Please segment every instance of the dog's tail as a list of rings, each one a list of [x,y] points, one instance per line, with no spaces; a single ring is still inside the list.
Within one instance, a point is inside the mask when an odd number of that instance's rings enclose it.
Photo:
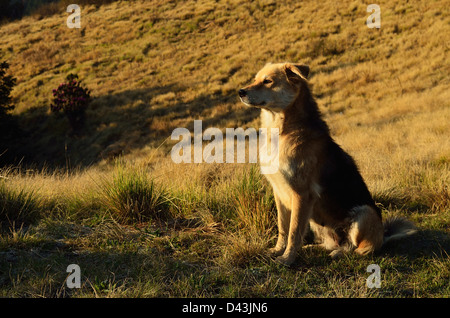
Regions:
[[[392,216],[387,218],[383,222],[384,232],[383,245],[390,241],[395,240],[409,236],[416,233],[417,229],[415,225],[410,221],[403,217],[396,216]]]

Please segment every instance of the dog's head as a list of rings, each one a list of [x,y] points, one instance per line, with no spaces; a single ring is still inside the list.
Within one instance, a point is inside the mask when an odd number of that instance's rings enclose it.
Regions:
[[[242,102],[248,106],[261,107],[277,112],[283,111],[287,107],[293,103],[306,83],[309,72],[309,67],[305,65],[289,63],[278,63],[276,64],[268,63],[258,72],[253,83],[239,90],[239,95]]]

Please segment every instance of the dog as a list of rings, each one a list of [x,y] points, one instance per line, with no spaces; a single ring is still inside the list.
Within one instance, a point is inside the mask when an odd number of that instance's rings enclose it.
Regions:
[[[380,249],[383,244],[393,239],[407,236],[417,232],[412,222],[400,217],[391,217],[383,222],[381,212],[375,203],[353,159],[334,141],[314,99],[307,81],[310,69],[307,65],[288,63],[267,63],[257,74],[253,83],[239,90],[238,95],[246,106],[261,108],[261,127],[268,128],[279,128],[278,153],[279,168],[275,174],[264,174],[272,186],[277,210],[278,236],[276,244],[269,252],[279,262],[286,265],[292,264],[295,260],[309,226],[313,232],[318,245],[330,251],[330,257],[335,258],[351,251],[365,255]]]

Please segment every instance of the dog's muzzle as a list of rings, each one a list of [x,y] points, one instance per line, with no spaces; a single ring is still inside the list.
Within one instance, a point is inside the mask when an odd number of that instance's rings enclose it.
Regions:
[[[247,91],[244,89],[240,89],[238,92],[240,98],[242,102],[248,106],[251,106],[251,104],[247,95]]]
[[[242,102],[248,106],[258,107],[259,106],[263,106],[267,103],[265,102],[256,103],[252,100],[251,100],[247,94],[247,91],[244,89],[240,89],[238,92],[239,95]]]

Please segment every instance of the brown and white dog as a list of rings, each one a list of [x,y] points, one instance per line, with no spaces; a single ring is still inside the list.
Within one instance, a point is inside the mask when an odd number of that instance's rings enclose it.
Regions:
[[[239,90],[240,99],[245,105],[261,108],[261,123],[263,128],[279,128],[279,134],[279,169],[275,174],[265,174],[273,188],[278,214],[278,237],[276,246],[269,251],[281,263],[288,265],[293,263],[309,225],[321,246],[331,251],[330,256],[335,257],[352,250],[359,254],[364,255],[378,249],[389,240],[412,234],[416,231],[412,223],[402,218],[391,218],[383,222],[380,209],[376,205],[352,157],[338,146],[330,135],[329,128],[322,118],[308,85],[309,66],[288,63],[268,64],[257,73],[254,83]]]

